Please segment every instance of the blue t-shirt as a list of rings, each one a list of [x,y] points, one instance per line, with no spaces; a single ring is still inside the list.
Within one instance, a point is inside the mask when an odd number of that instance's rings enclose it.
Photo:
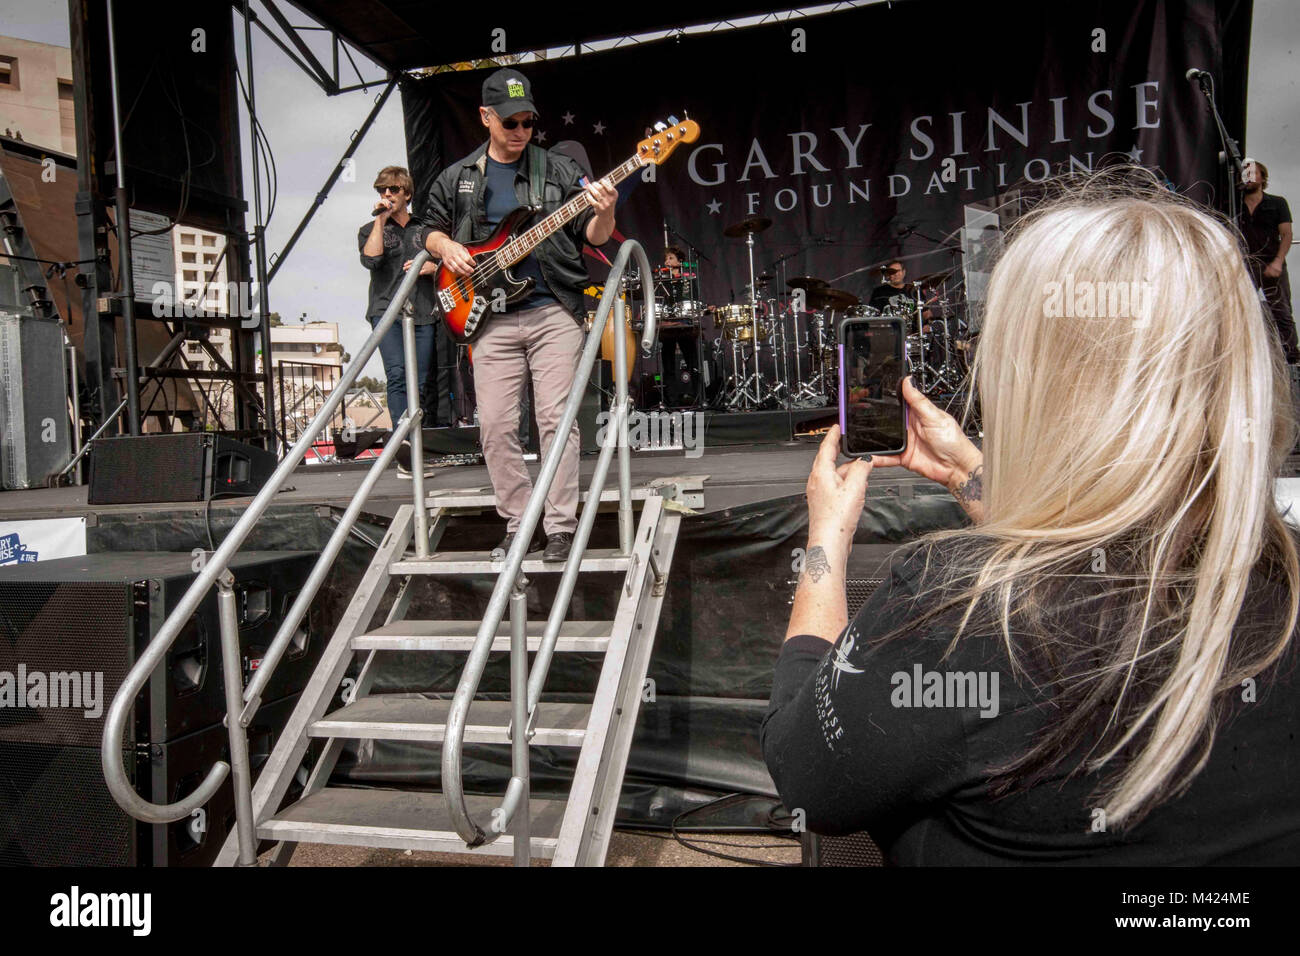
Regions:
[[[486,166],[486,178],[484,201],[486,220],[493,227],[497,226],[503,218],[520,205],[514,186],[515,180],[523,158],[508,164],[500,163],[485,154]],[[511,272],[517,280],[532,278],[536,282],[533,291],[524,299],[511,305],[506,311],[515,311],[558,303],[545,280],[535,256],[531,254],[511,267]]]

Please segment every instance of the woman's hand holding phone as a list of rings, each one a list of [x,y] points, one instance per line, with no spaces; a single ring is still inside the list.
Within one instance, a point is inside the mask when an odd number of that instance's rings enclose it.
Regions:
[[[935,405],[913,385],[910,375],[903,380],[903,396],[908,405],[907,446],[901,455],[873,455],[874,467],[900,466],[947,486],[971,517],[977,521],[982,517],[982,503],[978,488],[983,461],[983,454],[964,433],[955,418]]]

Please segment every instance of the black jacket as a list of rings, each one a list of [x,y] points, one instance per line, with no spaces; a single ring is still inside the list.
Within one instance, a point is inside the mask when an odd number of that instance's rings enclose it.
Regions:
[[[487,239],[492,230],[485,218],[486,142],[465,158],[448,166],[432,184],[423,211],[422,223],[430,229],[445,233],[461,244]],[[582,255],[587,225],[594,216],[594,210],[588,208],[548,237],[533,253],[552,292],[576,320],[584,314],[583,290],[590,280]],[[520,205],[530,205],[529,164],[542,159],[546,164],[541,215],[533,217],[535,223],[583,190],[579,180],[584,174],[576,162],[565,156],[549,152],[530,144],[525,153],[528,161],[521,166],[514,185]]]

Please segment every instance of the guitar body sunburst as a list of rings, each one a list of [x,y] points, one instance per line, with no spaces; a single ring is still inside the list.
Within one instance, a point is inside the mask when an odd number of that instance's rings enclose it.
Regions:
[[[532,278],[517,282],[507,268],[489,269],[498,251],[510,238],[513,232],[531,216],[531,210],[520,206],[505,217],[490,237],[482,242],[465,244],[475,261],[475,271],[469,276],[458,276],[440,263],[435,275],[436,298],[447,331],[458,344],[466,344],[475,340],[483,331],[490,314],[527,296],[534,286]]]

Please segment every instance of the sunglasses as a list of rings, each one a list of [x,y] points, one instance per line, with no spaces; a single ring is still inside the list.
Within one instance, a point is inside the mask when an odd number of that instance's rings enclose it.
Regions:
[[[399,195],[402,191],[402,187],[394,185],[376,186],[376,191],[381,195],[391,192]]]
[[[498,119],[505,130],[513,130],[520,126],[527,130],[533,129],[536,123],[536,117],[531,117],[523,120],[507,119],[502,118],[497,114],[493,113]]]

